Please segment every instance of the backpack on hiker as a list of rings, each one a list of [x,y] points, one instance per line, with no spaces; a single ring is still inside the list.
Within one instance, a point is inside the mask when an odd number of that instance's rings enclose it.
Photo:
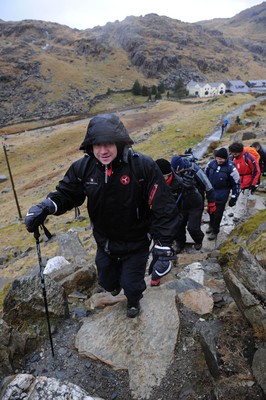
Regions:
[[[248,152],[251,156],[253,156],[255,160],[259,163],[260,157],[260,155],[254,147],[244,147],[244,151]]]
[[[189,148],[185,150],[184,154],[180,154],[179,156],[184,158],[192,162],[196,163],[198,160],[193,153],[193,152],[192,148]]]

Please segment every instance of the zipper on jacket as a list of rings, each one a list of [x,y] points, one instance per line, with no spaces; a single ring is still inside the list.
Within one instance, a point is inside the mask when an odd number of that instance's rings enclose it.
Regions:
[[[105,165],[105,183],[109,182],[108,181],[108,165]]]

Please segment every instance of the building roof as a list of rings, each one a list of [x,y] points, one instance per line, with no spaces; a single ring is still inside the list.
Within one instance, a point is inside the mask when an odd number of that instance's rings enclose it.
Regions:
[[[229,80],[224,84],[226,84],[226,88],[227,90],[235,93],[238,92],[245,92],[245,93],[250,91],[249,87],[241,80]]]

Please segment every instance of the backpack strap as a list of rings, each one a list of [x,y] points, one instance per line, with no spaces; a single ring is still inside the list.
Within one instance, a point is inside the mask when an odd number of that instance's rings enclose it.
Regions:
[[[131,167],[132,165],[132,170],[133,174],[139,183],[140,184],[144,183],[145,181],[144,173],[143,160],[142,155],[136,152],[135,153],[131,147],[129,150],[128,156]]]
[[[83,182],[84,177],[85,173],[85,170],[87,173],[88,168],[88,164],[91,158],[90,155],[86,154],[85,153],[84,157],[79,160],[77,166],[77,177],[80,182]]]

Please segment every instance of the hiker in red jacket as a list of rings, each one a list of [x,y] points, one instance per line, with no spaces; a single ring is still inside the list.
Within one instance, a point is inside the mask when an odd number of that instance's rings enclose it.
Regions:
[[[255,192],[256,188],[257,188],[260,175],[260,169],[258,161],[248,152],[244,149],[244,145],[239,142],[233,142],[229,147],[229,151],[240,176],[240,193],[235,212],[234,220],[237,221],[246,213],[246,209],[248,197]]]

